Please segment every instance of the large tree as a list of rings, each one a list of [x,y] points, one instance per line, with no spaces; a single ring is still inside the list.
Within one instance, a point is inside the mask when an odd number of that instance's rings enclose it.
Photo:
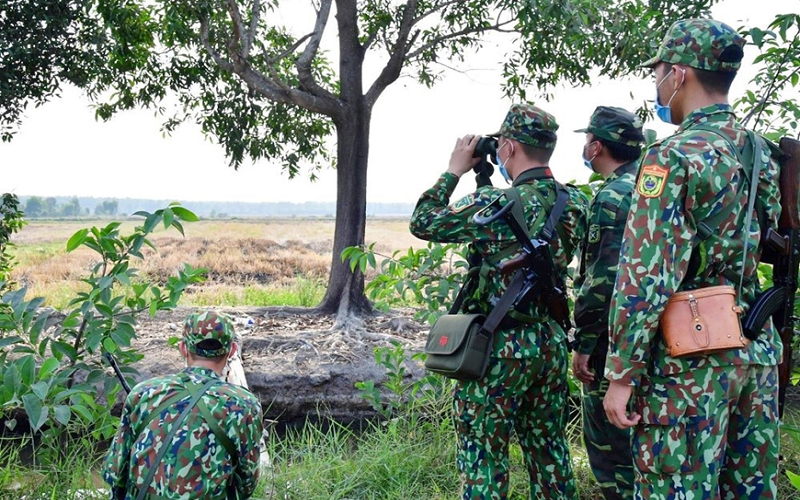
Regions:
[[[96,19],[106,28],[105,37],[91,49],[101,48],[109,63],[88,88],[90,96],[98,101],[97,116],[106,120],[119,110],[154,106],[165,115],[164,129],[169,132],[185,120],[193,120],[222,145],[234,169],[246,158],[278,160],[291,178],[306,164],[313,178],[315,170],[331,164],[337,168],[337,209],[330,278],[326,295],[317,310],[339,314],[340,320],[372,310],[363,293],[364,276],[339,259],[343,248],[364,244],[366,216],[366,192],[371,117],[374,105],[385,90],[404,73],[430,87],[449,68],[461,66],[492,36],[514,37],[514,51],[496,56],[507,81],[505,93],[525,100],[545,95],[556,83],[587,84],[596,75],[616,76],[633,72],[674,18],[703,14],[716,0],[312,0],[307,3],[308,15],[294,16],[289,26],[280,23],[288,14],[279,0],[96,0]],[[332,135],[337,139],[333,152],[325,141]],[[296,14],[300,1],[286,2]],[[326,45],[333,35],[338,42]]]
[[[99,17],[91,12],[93,0],[3,0],[0,10],[0,140],[9,141],[21,122],[21,118],[28,104],[39,105],[58,95],[62,85],[68,82],[83,88],[105,69],[105,60],[102,47],[104,38]]]

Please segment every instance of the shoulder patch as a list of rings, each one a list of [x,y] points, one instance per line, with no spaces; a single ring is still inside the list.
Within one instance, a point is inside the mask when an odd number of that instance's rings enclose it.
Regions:
[[[473,194],[468,194],[451,205],[451,210],[455,213],[459,213],[464,210],[474,205],[475,203],[475,198]]]
[[[668,172],[666,168],[655,165],[647,165],[642,168],[637,185],[637,190],[640,195],[649,198],[654,198],[660,196],[664,189]]]

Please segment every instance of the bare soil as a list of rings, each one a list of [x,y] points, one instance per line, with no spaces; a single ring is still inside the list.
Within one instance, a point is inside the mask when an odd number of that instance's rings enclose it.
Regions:
[[[281,427],[329,417],[341,422],[359,421],[376,415],[369,403],[360,396],[355,383],[372,379],[377,384],[385,378],[385,369],[376,363],[374,353],[376,347],[400,343],[408,356],[405,364],[408,378],[422,376],[425,370],[416,362],[410,360],[412,354],[422,351],[428,327],[413,320],[413,310],[384,312],[359,320],[350,332],[332,330],[336,317],[315,315],[294,308],[216,308],[233,316],[242,342],[243,363],[250,390],[260,398],[265,417],[275,421]],[[172,311],[159,313],[155,318],[140,317],[135,345],[145,357],[135,365],[143,379],[182,370],[183,363],[177,349],[168,347],[168,338],[181,335],[183,320],[195,308],[179,308]]]

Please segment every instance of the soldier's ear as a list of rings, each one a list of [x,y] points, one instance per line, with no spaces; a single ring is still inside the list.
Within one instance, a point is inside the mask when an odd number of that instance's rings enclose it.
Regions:
[[[179,346],[179,350],[183,358],[189,359],[188,358],[188,351],[184,342],[184,341],[180,340],[178,346]]]

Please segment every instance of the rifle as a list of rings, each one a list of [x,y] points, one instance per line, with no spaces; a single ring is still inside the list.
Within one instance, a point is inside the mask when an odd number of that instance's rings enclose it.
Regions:
[[[130,386],[124,377],[118,364],[116,360],[112,354],[108,351],[104,349],[104,356],[107,361],[111,366],[127,395],[132,391]]]
[[[795,297],[798,286],[798,271],[800,267],[800,215],[798,211],[798,190],[800,190],[800,141],[785,137],[780,140],[779,146],[783,154],[779,159],[781,170],[779,181],[781,197],[781,214],[778,224],[778,231],[769,228],[762,239],[763,250],[761,262],[773,265],[773,286],[758,295],[754,304],[743,319],[743,332],[749,339],[755,339],[760,333],[766,320],[771,317],[783,343],[783,357],[778,369],[779,379],[779,415],[783,415],[785,397],[792,373],[792,353],[795,333],[794,322],[797,318],[794,314]]]
[[[520,311],[532,301],[540,297],[547,306],[552,318],[567,332],[572,327],[570,316],[565,284],[560,274],[555,266],[551,248],[548,241],[538,238],[532,239],[511,212],[515,200],[510,200],[507,204],[491,216],[483,217],[478,214],[474,215],[474,222],[479,225],[486,225],[503,218],[520,244],[522,251],[518,256],[501,264],[499,268],[502,274],[506,274],[519,269],[525,274],[523,286],[513,303],[512,307]],[[498,202],[495,200],[490,206]]]

